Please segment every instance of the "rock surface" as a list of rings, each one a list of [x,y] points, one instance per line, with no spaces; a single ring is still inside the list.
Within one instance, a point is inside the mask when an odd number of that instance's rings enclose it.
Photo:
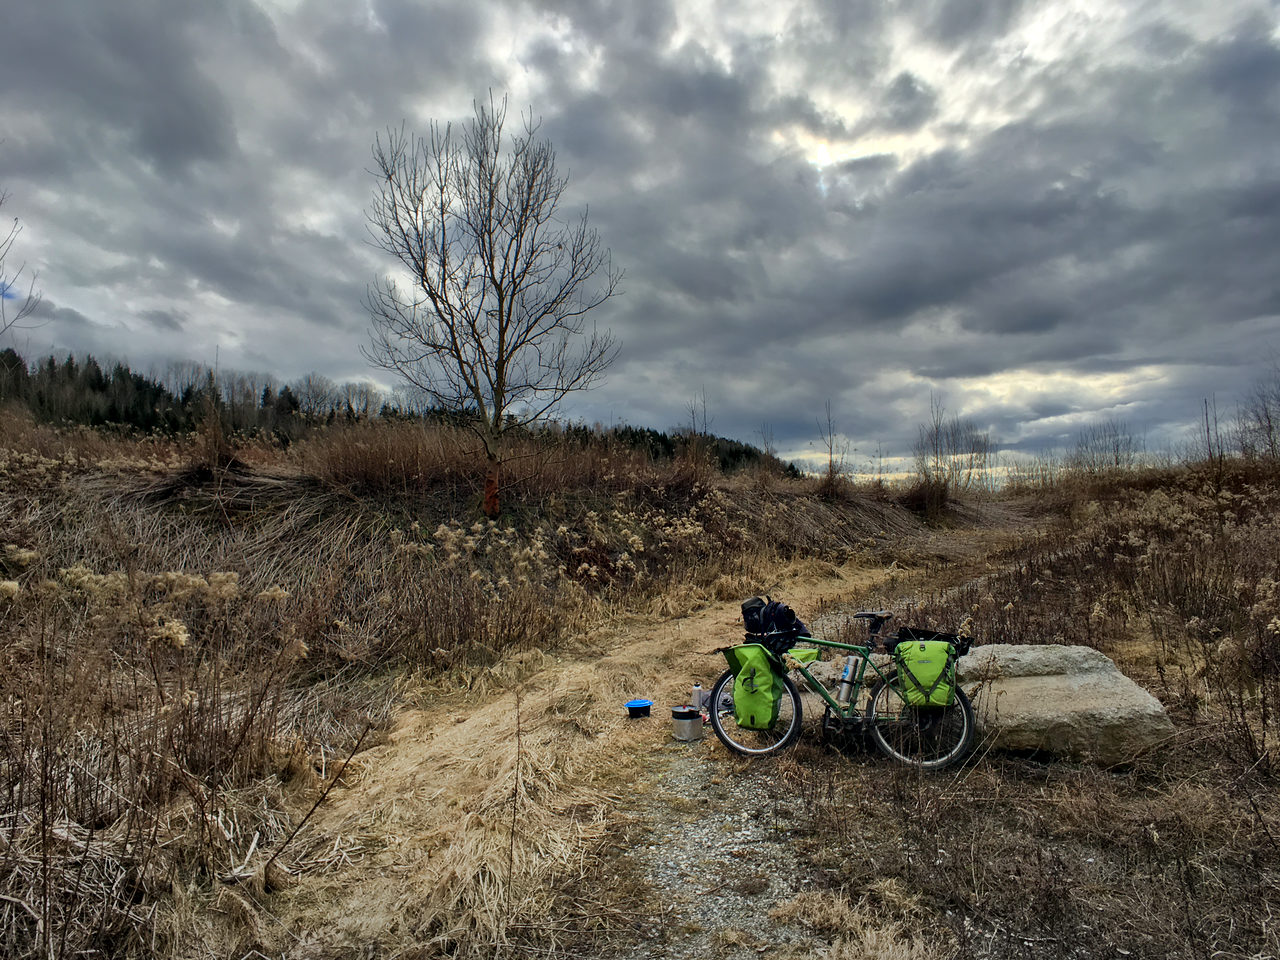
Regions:
[[[961,685],[972,698],[981,736],[988,745],[1014,750],[1040,750],[1060,756],[1092,760],[1106,765],[1125,762],[1170,737],[1174,728],[1158,700],[1124,675],[1105,654],[1084,646],[994,644],[978,647],[958,662]],[[838,683],[842,660],[814,664],[810,671],[831,690]],[[805,718],[821,718],[826,704],[800,682]],[[883,669],[891,669],[890,657],[877,653],[872,659]],[[876,678],[867,670],[868,687]]]
[[[1110,658],[1091,648],[1080,646],[998,644],[978,647],[958,662],[960,682],[973,701],[981,735],[1001,748],[1036,750],[1108,764],[1122,763],[1165,740],[1174,733],[1172,724],[1158,700],[1120,672]]]

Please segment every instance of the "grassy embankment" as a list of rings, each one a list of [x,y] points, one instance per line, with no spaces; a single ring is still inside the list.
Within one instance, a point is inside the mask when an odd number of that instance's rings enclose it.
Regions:
[[[248,444],[231,451],[220,437],[133,441],[85,431],[56,431],[8,414],[0,427],[0,737],[0,951],[8,956],[65,956],[92,950],[108,956],[204,955],[252,947],[252,936],[216,941],[247,895],[269,912],[270,892],[327,863],[326,838],[298,829],[355,748],[375,744],[400,706],[463,689],[480,698],[521,676],[522,664],[625,608],[678,612],[706,597],[735,598],[758,587],[781,557],[812,553],[840,557],[878,548],[914,522],[886,501],[814,499],[812,487],[767,473],[724,479],[695,456],[657,464],[628,449],[596,444],[532,445],[516,453],[506,516],[497,524],[476,519],[477,466],[458,433],[403,424],[331,429],[282,452]],[[485,937],[505,936],[494,926],[521,918],[485,918]],[[488,872],[474,882],[499,887],[511,879]]]
[[[777,802],[806,810],[807,836],[800,843],[814,872],[815,888],[782,911],[831,932],[837,957],[1115,957],[1260,958],[1280,955],[1274,912],[1280,883],[1280,483],[1274,464],[1222,462],[1096,478],[1067,475],[1008,495],[1032,497],[1043,515],[1037,532],[1004,551],[989,574],[922,598],[921,577],[905,577],[889,595],[870,599],[948,628],[965,621],[984,642],[1080,643],[1099,649],[1162,700],[1177,725],[1174,741],[1120,769],[981,751],[961,771],[942,777],[915,777],[877,763],[803,749],[778,767]]]
[[[628,450],[581,446],[522,451],[507,517],[496,526],[474,519],[478,475],[453,434],[404,426],[330,430],[284,453],[244,446],[229,465],[219,444],[118,441],[88,432],[58,433],[12,417],[4,420],[0,509],[3,752],[0,756],[0,947],[5,955],[185,956],[238,950],[253,938],[203,944],[249,898],[269,911],[274,890],[327,865],[326,838],[298,829],[357,743],[368,748],[401,705],[464,688],[481,697],[520,678],[523,663],[622,610],[683,611],[710,597],[729,601],[769,583],[781,558],[893,553],[918,569],[872,600],[950,628],[965,620],[984,641],[1083,642],[1100,648],[1165,701],[1179,728],[1174,744],[1119,771],[984,753],[954,776],[925,778],[807,748],[777,766],[780,803],[808,799],[810,838],[801,841],[820,883],[792,907],[852,955],[869,949],[856,928],[876,920],[880,954],[989,956],[1265,956],[1280,953],[1270,912],[1280,873],[1275,711],[1280,672],[1280,484],[1273,469],[1231,462],[1097,478],[1062,475],[1008,495],[1042,505],[1038,532],[1020,540],[977,580],[936,569],[912,536],[921,529],[885,490],[824,489],[767,475],[720,478],[696,458],[656,465]],[[472,922],[477,948],[523,918],[499,913]],[[492,893],[512,878],[491,869],[473,882]]]

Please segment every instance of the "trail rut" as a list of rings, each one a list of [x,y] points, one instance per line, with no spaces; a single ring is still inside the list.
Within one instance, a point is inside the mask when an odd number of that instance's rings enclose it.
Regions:
[[[309,873],[282,894],[270,948],[289,957],[348,955],[353,947],[373,956],[427,955],[464,949],[492,953],[516,940],[550,949],[592,934],[612,941],[627,913],[609,902],[591,902],[594,859],[622,822],[649,822],[661,809],[654,773],[671,760],[663,752],[671,741],[665,707],[685,700],[694,679],[708,686],[724,667],[715,649],[736,641],[740,625],[737,600],[705,602],[687,614],[660,619],[630,615],[594,632],[575,649],[547,656],[534,651],[503,665],[512,688],[474,703],[464,690],[405,713],[383,743],[359,756],[348,785],[334,790],[306,830],[312,847],[336,851],[328,868]],[[883,568],[801,562],[780,578],[776,591],[802,612],[864,592],[885,574]],[[621,705],[635,695],[655,700],[654,717],[646,722],[629,722]],[[702,751],[707,765],[731,762],[717,744]],[[575,916],[561,917],[566,891],[572,891]]]

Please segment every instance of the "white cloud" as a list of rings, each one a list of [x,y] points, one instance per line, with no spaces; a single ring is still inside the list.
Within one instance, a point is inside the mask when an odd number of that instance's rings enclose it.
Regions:
[[[6,21],[8,52],[0,67],[0,147],[10,211],[23,217],[22,252],[61,314],[28,344],[158,359],[174,354],[293,376],[314,368],[340,380],[356,378],[366,283],[390,267],[363,242],[371,138],[390,124],[460,120],[490,88],[543,117],[572,188],[627,271],[626,294],[597,317],[624,341],[616,375],[564,412],[665,428],[682,422],[692,392],[707,390],[719,430],[749,440],[766,420],[784,449],[805,450],[827,397],[854,447],[908,448],[933,388],[1013,442],[1049,441],[1078,421],[1122,411],[1154,430],[1173,430],[1203,394],[1249,383],[1280,339],[1280,170],[1280,49],[1273,7],[1251,0],[1206,4],[931,0],[892,6],[877,3],[661,2],[622,6],[595,0],[454,3],[219,0],[181,11],[153,0],[96,5],[53,0],[19,7]]]

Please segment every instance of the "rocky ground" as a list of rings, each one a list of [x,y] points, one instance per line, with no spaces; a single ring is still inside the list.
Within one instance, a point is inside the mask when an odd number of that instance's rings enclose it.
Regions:
[[[794,823],[786,808],[774,801],[777,764],[771,760],[739,762],[731,758],[706,727],[706,738],[692,743],[671,741],[654,750],[649,771],[637,781],[629,814],[637,819],[630,849],[623,854],[657,897],[653,918],[637,926],[638,942],[613,954],[614,960],[640,960],[655,957],[689,960],[696,957],[749,958],[768,952],[770,956],[808,956],[823,944],[813,933],[795,924],[770,920],[769,912],[790,900],[808,884],[789,841]],[[656,717],[644,722],[669,726],[668,719]]]

